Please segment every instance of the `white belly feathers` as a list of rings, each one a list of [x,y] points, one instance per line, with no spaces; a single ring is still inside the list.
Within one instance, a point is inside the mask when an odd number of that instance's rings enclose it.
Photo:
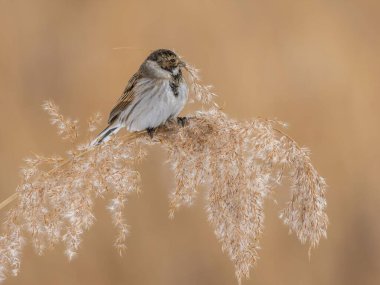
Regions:
[[[176,117],[181,111],[185,105],[187,100],[188,90],[186,85],[183,81],[178,88],[178,96],[175,96],[170,86],[169,80],[163,79],[157,79],[147,78],[139,81],[139,82],[135,87],[135,97],[131,103],[120,115],[118,119],[120,124],[126,127],[130,131],[141,131],[150,128],[155,128],[166,122],[169,118]]]

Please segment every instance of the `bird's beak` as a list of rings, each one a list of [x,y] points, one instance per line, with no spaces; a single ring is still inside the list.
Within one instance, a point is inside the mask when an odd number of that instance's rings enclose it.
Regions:
[[[184,61],[180,60],[179,63],[179,67],[182,67],[180,68],[185,67],[186,67],[186,63]]]

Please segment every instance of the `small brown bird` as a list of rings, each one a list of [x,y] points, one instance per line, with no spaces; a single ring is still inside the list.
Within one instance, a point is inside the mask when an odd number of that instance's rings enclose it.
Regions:
[[[183,125],[186,118],[176,118],[184,107],[187,101],[188,93],[188,88],[182,74],[182,69],[186,65],[173,51],[165,49],[160,49],[151,53],[142,64],[137,72],[130,79],[122,95],[111,112],[108,121],[108,127],[102,131],[92,143],[94,146],[108,140],[110,135],[116,133],[123,127],[132,132],[146,130],[152,138],[155,129],[170,119],[175,118]]]

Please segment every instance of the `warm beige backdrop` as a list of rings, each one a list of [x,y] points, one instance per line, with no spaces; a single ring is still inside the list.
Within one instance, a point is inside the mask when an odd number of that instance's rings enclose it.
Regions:
[[[202,70],[204,81],[214,84],[220,103],[231,116],[242,119],[258,116],[281,119],[290,123],[289,133],[301,144],[309,146],[313,152],[313,161],[330,186],[328,194],[329,235],[314,252],[309,263],[306,250],[277,218],[277,214],[288,193],[285,187],[278,190],[278,205],[268,200],[266,204],[266,227],[262,242],[261,259],[246,284],[345,284],[380,284],[380,202],[379,183],[380,23],[380,1],[341,0],[309,1],[302,0],[218,1],[192,0],[178,1],[0,0],[0,118],[1,124],[0,147],[0,200],[12,194],[19,180],[18,173],[23,157],[36,153],[63,153],[68,146],[59,142],[40,107],[43,100],[50,98],[59,104],[64,112],[83,121],[96,111],[107,114],[128,80],[150,50],[163,47],[172,48]],[[164,153],[156,148],[140,167],[143,180],[143,193],[129,200],[127,215],[132,232],[129,239],[127,255],[121,259],[112,247],[114,232],[103,201],[99,201],[96,211],[98,222],[87,234],[77,259],[68,264],[61,247],[39,258],[29,246],[24,253],[21,274],[16,278],[9,278],[4,284],[92,284],[232,285],[236,284],[232,265],[222,252],[206,220],[201,194],[194,208],[181,209],[174,221],[167,220],[167,194],[172,184],[170,170],[164,163]]]

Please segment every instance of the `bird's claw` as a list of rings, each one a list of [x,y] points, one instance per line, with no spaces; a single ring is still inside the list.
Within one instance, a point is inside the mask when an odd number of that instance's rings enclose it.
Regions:
[[[147,128],[146,130],[148,134],[151,138],[152,139],[153,139],[154,133],[156,129],[154,128]]]
[[[188,120],[187,117],[177,117],[177,121],[178,125],[181,125],[179,126],[184,127],[186,124]]]

